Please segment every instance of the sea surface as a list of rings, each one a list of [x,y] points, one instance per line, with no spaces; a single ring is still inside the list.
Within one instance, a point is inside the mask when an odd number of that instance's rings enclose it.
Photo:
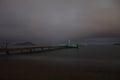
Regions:
[[[120,70],[120,46],[116,45],[91,45],[87,46],[80,46],[79,49],[75,48],[59,49],[61,50],[48,51],[36,53],[32,53],[22,54],[22,53],[17,55],[16,53],[14,56],[14,54],[7,56],[1,57],[1,59],[14,60],[25,60],[42,61],[44,63],[46,63],[52,65],[56,65],[73,66],[81,66],[85,67],[83,66],[97,67],[115,70]]]
[[[19,53],[21,54],[16,53],[12,53],[9,55],[5,55],[5,53],[1,54],[0,57],[0,80],[62,80],[60,79],[65,80],[120,80],[120,46],[118,45],[89,45],[85,46],[81,46],[78,48],[73,48],[61,49],[52,51],[48,51],[33,53]]]

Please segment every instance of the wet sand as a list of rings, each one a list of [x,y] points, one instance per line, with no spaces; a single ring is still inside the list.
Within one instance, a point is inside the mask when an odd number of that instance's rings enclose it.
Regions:
[[[46,59],[41,59],[39,60],[35,58],[36,59],[30,59],[31,57],[35,57],[39,55],[44,56],[46,55],[40,54],[33,54],[35,55],[30,54],[26,54],[24,55],[19,55],[11,56],[1,57],[0,62],[0,80],[62,80],[60,79],[65,80],[120,80],[120,76],[119,63],[120,62],[111,65],[112,67],[109,69],[106,68],[108,67],[97,67],[96,63],[90,65],[95,65],[93,66],[86,65],[84,66],[68,63],[72,65],[66,65],[66,63],[62,64],[58,61],[56,60],[57,62],[53,64],[48,58],[47,62]],[[109,59],[107,62],[106,64],[110,65],[111,63],[113,60]],[[115,46],[115,51],[117,50],[117,51],[119,54],[119,47],[116,50],[116,47]],[[80,62],[76,60],[77,61],[71,62],[73,63],[77,62],[78,63],[82,63],[80,60]],[[101,63],[97,62],[97,59],[96,62],[102,65],[103,63],[103,62]],[[119,60],[119,55],[118,57],[116,56]],[[53,61],[54,59],[52,55]],[[86,63],[84,62],[84,64],[88,64]],[[28,55],[30,57],[27,57]],[[88,59],[87,63],[89,61]],[[63,63],[65,61],[61,62]],[[115,65],[115,67],[113,67],[114,65]],[[118,68],[118,69],[115,68],[119,67]],[[26,56],[26,59],[23,58],[25,58]],[[76,59],[75,56],[74,58]],[[81,49],[83,49],[82,47]],[[54,57],[56,57],[55,55]],[[114,53],[114,50],[113,51]],[[113,68],[115,69],[112,69]]]

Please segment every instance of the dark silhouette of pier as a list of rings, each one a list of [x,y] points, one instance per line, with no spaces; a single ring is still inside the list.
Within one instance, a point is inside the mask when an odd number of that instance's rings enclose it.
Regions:
[[[9,47],[4,48],[0,48],[0,52],[5,52],[6,54],[7,55],[11,55],[9,54],[14,52],[19,53],[32,53],[39,52],[48,51],[61,49],[70,48],[78,48],[78,46],[71,46],[65,45],[67,46],[39,46],[29,47],[15,48],[7,48]]]

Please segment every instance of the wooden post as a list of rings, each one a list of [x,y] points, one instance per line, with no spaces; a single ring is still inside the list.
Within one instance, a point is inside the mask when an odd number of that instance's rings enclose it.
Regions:
[[[77,48],[79,48],[79,44],[77,44]]]
[[[6,54],[9,55],[10,54],[8,49],[6,49]]]
[[[5,42],[5,44],[6,54],[9,55],[10,54],[8,48],[8,42]]]
[[[30,52],[33,52],[32,48],[30,48]]]
[[[41,51],[43,51],[43,48],[41,48]]]

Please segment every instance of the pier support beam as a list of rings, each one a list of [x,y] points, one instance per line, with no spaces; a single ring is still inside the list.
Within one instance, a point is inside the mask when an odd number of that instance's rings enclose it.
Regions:
[[[41,51],[44,51],[44,48],[41,48]]]
[[[6,52],[6,55],[10,55],[10,53],[8,49]]]

